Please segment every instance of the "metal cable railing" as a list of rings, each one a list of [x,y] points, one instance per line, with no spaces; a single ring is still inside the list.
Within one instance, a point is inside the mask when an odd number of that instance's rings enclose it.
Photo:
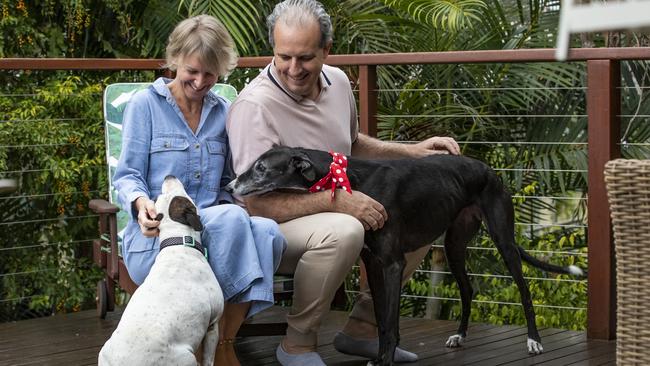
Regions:
[[[539,141],[460,141],[461,144],[474,145],[528,146],[561,145],[586,146],[587,142]],[[27,200],[46,199],[68,195],[82,195],[91,194],[96,196],[103,191],[96,189],[88,192],[79,191],[46,193],[41,194],[21,192],[9,197],[0,197],[0,201],[12,199],[23,199]],[[93,215],[81,215],[79,216],[47,217],[31,220],[20,220],[5,222],[0,222],[0,227],[4,226],[34,224],[45,224],[50,222],[59,221],[71,223],[76,220],[81,220],[97,217]],[[0,249],[4,253],[29,249],[34,250],[72,244],[91,244],[92,238],[68,242],[46,242],[30,245],[8,245]],[[488,114],[480,116],[486,118],[585,118],[586,114],[559,115],[555,114],[543,115],[539,114]],[[580,229],[585,229],[587,225],[569,224],[553,222],[516,222],[515,225],[522,227]],[[49,147],[75,147],[77,143],[22,143],[20,144],[0,144],[0,149],[26,149]],[[453,118],[476,117],[470,114],[384,114],[377,117],[416,118]],[[88,118],[51,118],[47,119],[17,119],[0,121],[2,123],[89,122]],[[496,171],[513,172],[539,172],[560,173],[565,172],[586,173],[585,169],[541,169],[533,170],[525,168],[495,168]],[[564,250],[552,251],[531,250],[531,254],[542,254],[548,256],[585,256],[585,253],[578,253]],[[541,200],[547,199],[571,201],[585,201],[583,197],[535,196],[527,196],[515,195],[514,198],[536,199]],[[0,175],[18,175],[33,173],[56,172],[56,168],[49,169],[37,169],[0,171]],[[44,270],[36,271],[20,271],[0,274],[0,278],[36,275]],[[435,296],[415,296],[406,294],[405,297],[421,300],[441,300],[458,301],[458,299]],[[476,277],[500,279],[510,278],[506,275],[494,274],[469,273],[469,277]],[[453,89],[381,89],[377,91],[411,91],[415,92],[438,91],[449,91]],[[525,277],[529,280],[558,281],[571,283],[580,281],[569,279],[558,280],[554,278]],[[431,275],[435,274],[449,276],[450,272],[446,271],[426,270],[419,270],[415,273]],[[496,253],[496,248],[488,248],[469,246],[467,251],[490,251]],[[488,303],[495,303],[503,305],[520,305],[516,303],[481,301]],[[584,86],[574,88],[548,88],[555,90],[571,89],[584,90]],[[478,90],[496,91],[500,88],[479,88]],[[536,306],[554,308],[553,304],[539,304]],[[105,166],[99,165],[91,168],[105,170]],[[33,94],[24,94],[20,97],[33,97]],[[21,297],[14,300],[21,301],[30,297]],[[531,88],[516,88],[520,90],[527,90]],[[442,248],[441,244],[432,247]],[[473,89],[456,89],[468,91]],[[13,301],[9,299],[4,302]]]
[[[413,63],[422,62],[426,63],[445,62],[473,62],[469,60],[462,61],[463,56],[459,53],[440,54],[436,53],[422,58],[418,55],[407,55],[408,57],[401,55],[391,55],[391,59],[381,60],[371,55],[368,62],[372,65],[381,65],[393,63]],[[506,56],[494,52],[486,53],[486,59],[477,62],[526,62],[551,61],[550,55],[548,59],[544,52],[537,52],[537,50],[528,50],[519,54],[510,54]],[[510,141],[469,141],[464,143],[473,146],[488,146],[492,145],[511,146],[517,149],[524,149],[528,144],[543,147],[557,145],[561,146],[570,145],[586,148],[587,143],[583,141],[571,142],[538,141],[534,142]],[[492,112],[480,117],[491,118],[503,118],[508,120],[529,118],[535,121],[545,118],[550,118],[563,120],[570,119],[583,119],[591,114],[581,113],[566,115],[556,113],[547,115],[540,114],[537,112],[528,114],[516,113],[509,114]],[[375,117],[404,119],[409,118],[455,118],[460,119],[477,117],[471,114],[459,113],[452,114],[418,113],[403,114],[392,113]],[[549,222],[519,222],[518,226],[526,228],[533,227],[556,227],[564,230],[573,229],[584,232],[588,228],[583,223]],[[581,204],[587,203],[586,198],[564,197],[555,193],[548,197],[544,197],[536,194],[532,196],[515,196],[515,198],[530,200],[551,200]],[[552,175],[562,173],[586,174],[587,170],[581,168],[577,169],[551,168],[543,168],[538,172]],[[584,257],[586,253],[574,253],[564,247],[559,251],[530,251],[542,255],[556,255],[568,257]],[[405,91],[418,93],[433,92],[448,92],[453,90],[457,92],[469,92],[471,89],[459,88],[451,89],[442,88],[438,89],[409,89]],[[0,171],[0,177],[9,174],[23,174],[30,172],[56,173],[57,169],[34,169],[24,172],[19,169],[13,169],[4,172]],[[624,147],[633,146],[642,148],[649,144],[644,141],[628,141],[622,138],[623,142],[619,145]],[[618,118],[646,118],[649,114],[624,112],[618,114]],[[515,167],[498,168],[504,173],[527,173],[531,170]],[[589,59],[591,50],[580,51],[571,57],[577,57],[576,61]],[[347,59],[352,60],[361,55],[355,55],[350,58],[341,57],[341,58],[332,57],[333,64],[344,65]],[[34,199],[39,197],[37,192],[19,192],[23,199]],[[548,88],[555,90],[574,90],[578,91],[587,90],[585,86],[577,86],[569,88]],[[404,89],[391,89],[371,88],[370,90],[378,93],[386,91],[391,92],[401,91]],[[503,88],[476,88],[475,90],[492,92],[493,91],[503,91]],[[430,272],[417,272],[421,275],[435,274],[440,275],[446,275],[444,271],[432,271]],[[494,250],[470,245],[469,251],[477,251]],[[7,144],[5,148],[26,149],[18,144]],[[512,88],[524,93],[535,88]],[[629,90],[633,87],[622,86],[614,89],[623,90]],[[634,90],[643,90],[649,88],[645,86],[635,86]],[[622,59],[626,57],[622,53],[613,59]],[[422,298],[418,295],[404,295],[417,299]],[[625,50],[635,58],[640,58],[633,52]],[[510,306],[515,303],[503,302],[495,302]],[[542,305],[553,309],[554,304],[542,304]],[[571,309],[585,310],[581,307],[567,307]],[[502,275],[494,275],[496,279],[503,279]],[[615,51],[608,51],[607,55],[614,55]],[[10,199],[2,199],[0,203],[10,201]],[[600,54],[599,59],[608,58]],[[34,143],[33,149],[41,144]],[[441,296],[440,299],[454,300]],[[481,300],[485,303],[492,303],[488,300]],[[24,97],[33,97],[25,93]],[[0,147],[0,155],[2,152],[2,147]],[[535,276],[530,278],[535,281]],[[60,146],[64,148],[71,146]],[[582,192],[586,192],[585,188]]]

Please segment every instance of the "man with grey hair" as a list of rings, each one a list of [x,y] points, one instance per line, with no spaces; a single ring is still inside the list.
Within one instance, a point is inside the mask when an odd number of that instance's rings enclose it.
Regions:
[[[277,4],[267,20],[270,41],[274,51],[273,61],[243,90],[229,111],[227,127],[235,172],[240,175],[264,152],[275,145],[312,148],[362,157],[384,158],[419,157],[439,153],[459,154],[458,144],[452,138],[436,137],[411,145],[383,142],[358,132],[356,103],[347,77],[340,69],[323,64],[332,46],[332,28],[330,17],[316,0],[287,0]],[[359,191],[355,191],[350,195],[337,194],[332,200],[328,191],[309,194],[287,193],[273,193],[245,198],[245,205],[251,214],[268,217],[278,221],[288,244],[277,273],[294,274],[294,297],[291,310],[287,318],[288,330],[276,353],[279,362],[284,366],[325,365],[316,351],[318,329],[338,288],[357,259],[363,245],[365,230],[379,230],[389,217],[381,204]],[[375,359],[378,352],[377,328],[370,294],[366,284],[362,289],[344,329],[335,336],[334,345],[341,352]],[[426,254],[428,247],[408,254],[404,280],[408,279]],[[417,355],[398,348],[395,354],[395,362],[415,362]]]

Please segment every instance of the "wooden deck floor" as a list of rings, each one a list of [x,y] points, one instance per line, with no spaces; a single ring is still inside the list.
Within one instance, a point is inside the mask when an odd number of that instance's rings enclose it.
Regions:
[[[401,320],[402,347],[420,354],[420,361],[409,365],[417,366],[432,365],[615,365],[615,342],[587,340],[585,333],[555,329],[542,329],[541,334],[545,352],[538,356],[529,356],[525,350],[526,338],[526,327],[476,324],[470,325],[468,341],[461,348],[449,349],[444,346],[445,339],[456,330],[456,322],[405,318]],[[0,324],[0,365],[94,365],[100,348],[116,327],[120,312],[110,313],[105,321],[97,318],[93,310],[78,313],[59,315],[43,318]],[[322,326],[319,351],[328,365],[349,366],[366,366],[366,360],[341,354],[334,350],[331,342],[336,331],[340,329],[345,320],[346,314],[341,312],[331,312]],[[273,354],[281,337],[249,337],[238,340],[236,347],[243,365],[278,365]],[[265,318],[281,319],[286,309],[276,307],[264,313]]]

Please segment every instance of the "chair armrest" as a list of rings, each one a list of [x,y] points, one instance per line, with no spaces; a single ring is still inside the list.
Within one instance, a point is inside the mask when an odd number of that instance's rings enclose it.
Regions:
[[[116,206],[103,199],[94,199],[89,201],[89,208],[96,213],[101,214],[112,214],[117,213],[120,209]]]

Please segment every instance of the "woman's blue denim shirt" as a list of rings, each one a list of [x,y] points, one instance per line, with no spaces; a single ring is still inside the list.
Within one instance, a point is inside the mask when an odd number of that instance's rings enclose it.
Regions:
[[[125,235],[125,244],[128,240],[130,230],[139,230],[137,223],[137,212],[133,211],[132,202],[140,196],[144,196],[154,199],[161,193],[161,185],[166,175],[173,175],[182,181],[187,192],[200,209],[223,202],[233,203],[231,195],[221,189],[234,178],[231,166],[225,126],[226,115],[229,104],[227,100],[211,92],[204,97],[200,123],[196,132],[192,132],[174,98],[166,85],[171,79],[159,78],[150,87],[135,94],[129,102],[124,112],[121,155],[113,180],[114,187],[118,190],[120,203],[124,209],[131,210],[133,220],[129,223]]]

